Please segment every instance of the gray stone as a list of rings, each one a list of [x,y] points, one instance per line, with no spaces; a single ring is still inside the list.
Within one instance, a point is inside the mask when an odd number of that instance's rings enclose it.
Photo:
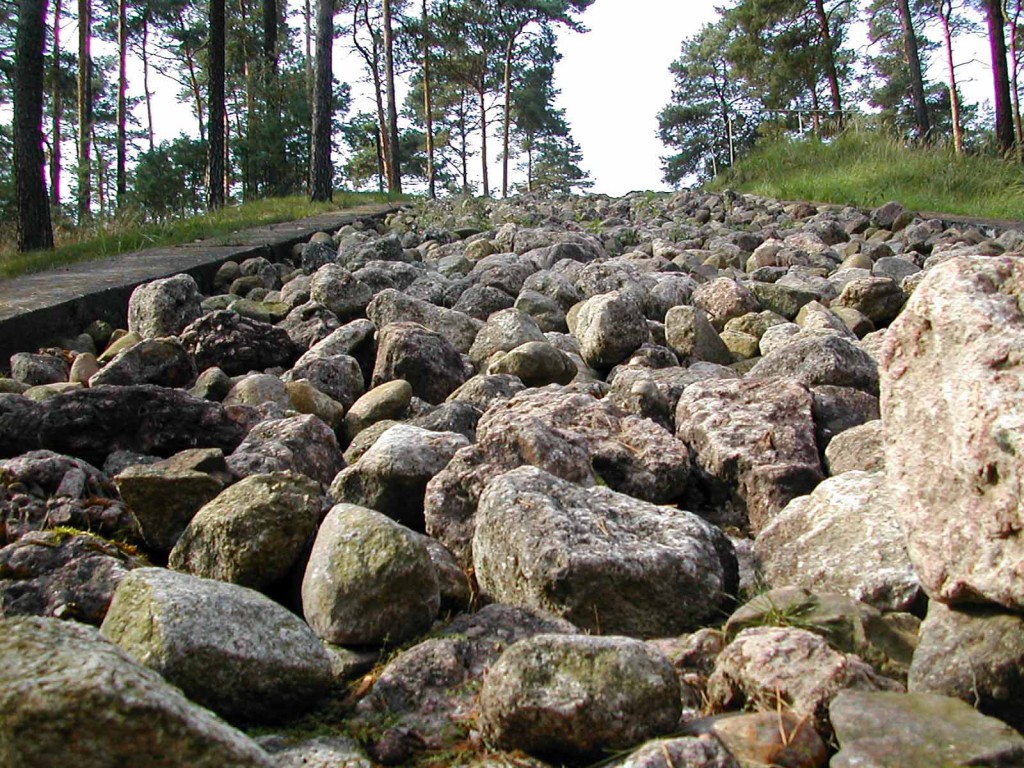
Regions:
[[[1024,764],[1024,737],[999,721],[976,712],[970,705],[956,699],[925,693],[904,694],[885,692],[845,691],[837,695],[831,706],[830,716],[840,748],[829,764],[831,768],[859,768],[863,766],[899,766],[903,768],[917,768],[981,766],[991,768]]]
[[[755,540],[755,552],[762,566],[766,582],[772,586],[799,586],[846,594],[885,611],[909,611],[921,604],[923,597],[920,584],[908,557],[898,511],[893,509],[883,474],[852,471],[825,480],[809,495],[794,499],[763,528]]]
[[[477,335],[469,352],[470,359],[479,367],[483,366],[491,356],[498,352],[507,352],[527,342],[534,341],[546,342],[545,336],[531,316],[520,310],[511,308],[496,312],[488,318],[486,323]]]
[[[468,353],[483,322],[456,311],[439,307],[405,295],[394,289],[385,289],[377,294],[367,307],[367,315],[379,330],[391,322],[416,322],[440,334],[450,341],[460,353]]]
[[[347,409],[365,392],[364,376],[358,361],[348,354],[329,354],[311,351],[300,358],[292,369],[286,372],[281,378],[286,382],[292,382],[304,379],[322,392],[341,404]]]
[[[847,307],[859,310],[878,327],[888,325],[899,313],[905,301],[906,297],[896,281],[888,277],[869,277],[848,282],[838,297],[832,301],[832,306]]]
[[[31,386],[64,382],[68,381],[70,369],[68,361],[62,358],[49,354],[17,353],[10,358],[11,377],[16,381]]]
[[[616,291],[595,296],[586,301],[579,311],[574,332],[580,344],[580,353],[587,364],[595,368],[607,369],[623,361],[650,338],[650,333],[640,305],[630,294]]]
[[[187,326],[201,316],[201,296],[195,280],[190,275],[180,274],[172,277],[156,280],[137,287],[130,296],[128,307],[128,330],[136,332],[145,338],[176,336]]]
[[[71,622],[39,618],[18,618],[0,621],[0,741],[0,764],[25,768],[49,768],[55,765],[75,765],[81,768],[108,768],[113,765],[130,765],[142,768],[173,768],[187,764],[196,768],[272,768],[271,759],[248,737],[226,725],[207,710],[187,700],[184,695],[155,672],[135,662],[94,629]]]
[[[837,475],[854,470],[869,472],[885,471],[884,448],[884,428],[881,419],[875,419],[842,432],[831,440],[825,450],[825,461],[829,474]]]
[[[583,488],[533,467],[520,467],[490,481],[480,498],[473,544],[473,559],[476,576],[483,592],[496,601],[543,611],[566,619],[591,632],[647,637],[665,636],[695,629],[712,619],[737,588],[737,571],[732,546],[721,532],[692,513],[646,503],[604,488]]]
[[[670,309],[665,317],[665,332],[667,345],[681,358],[692,362],[701,361],[727,365],[734,361],[730,350],[720,337],[703,310],[693,306],[678,306]]]
[[[333,431],[322,421],[314,415],[304,414],[281,419],[273,419],[261,422],[249,432],[245,439],[227,459],[228,467],[240,477],[286,470],[300,473],[314,479],[326,487],[344,466],[343,456]]]
[[[851,340],[830,334],[802,334],[763,357],[749,372],[749,376],[755,378],[785,378],[794,379],[808,386],[832,385],[856,388],[877,396],[879,384],[878,366],[874,360]]]
[[[679,682],[668,659],[644,643],[626,638],[542,634],[520,641],[507,650],[486,675],[480,697],[480,723],[483,736],[504,749],[520,749],[535,755],[559,758],[592,757],[605,750],[620,750],[675,729],[680,715]]]
[[[180,334],[181,342],[193,357],[198,369],[202,370],[216,365],[230,375],[244,374],[252,370],[260,371],[276,366],[289,366],[297,356],[297,349],[286,331],[279,327],[253,320],[228,311],[216,311],[203,316],[186,327]]]
[[[180,688],[189,698],[233,722],[245,723],[282,721],[311,708],[327,693],[333,681],[329,657],[316,636],[300,618],[260,593],[244,587],[157,568],[141,568],[122,579],[101,628],[101,633],[138,661],[160,673],[170,683]]]
[[[378,343],[379,348],[371,386],[375,387],[390,381],[400,379],[406,381],[411,387],[414,395],[433,404],[443,402],[455,389],[469,378],[472,372],[462,358],[458,349],[450,343],[444,335],[417,323],[395,322],[384,326],[379,333]]]
[[[793,380],[737,380],[701,381],[688,387],[680,396],[675,415],[677,435],[695,453],[695,462],[700,472],[697,478],[702,496],[699,512],[706,510],[714,516],[739,514],[756,534],[792,499],[812,490],[822,478],[812,415],[812,398],[806,388]]]
[[[289,472],[277,472],[267,475],[254,475],[232,485],[198,511],[169,555],[169,567],[203,577],[217,579],[257,589],[265,588],[283,579],[297,561],[320,519],[323,496],[318,484],[307,477]]]
[[[449,396],[448,402],[464,402],[475,406],[484,412],[494,405],[509,400],[516,394],[526,388],[521,379],[510,374],[481,374],[469,379]]]
[[[319,268],[312,277],[310,284],[310,296],[312,300],[323,305],[342,322],[357,318],[363,315],[367,306],[373,297],[373,293],[369,287],[356,278],[347,270],[335,264],[328,264]]]
[[[526,387],[541,387],[551,384],[568,384],[576,378],[578,371],[575,363],[570,356],[544,339],[543,341],[532,341],[524,343],[505,353],[499,353],[486,369],[489,374],[506,374],[516,376]]]
[[[716,331],[722,331],[729,320],[762,309],[760,302],[747,286],[726,277],[721,277],[701,285],[693,292],[693,304],[705,312]]]
[[[488,285],[474,284],[464,290],[451,308],[456,311],[478,320],[485,321],[493,314],[514,307],[515,297],[497,287]]]
[[[440,601],[438,580],[425,545],[415,533],[373,510],[346,504],[333,506],[319,529],[302,582],[303,615],[318,636],[329,642],[345,645],[399,644],[427,631],[437,615]]]
[[[370,508],[382,513],[406,526],[420,531],[424,530],[423,499],[427,482],[448,463],[457,450],[468,445],[469,441],[461,435],[450,432],[434,432],[411,425],[397,425],[385,431],[355,463],[339,472],[331,484],[330,493],[334,503],[347,503]]]
[[[196,382],[197,370],[193,360],[176,338],[145,339],[118,354],[89,379],[89,386],[114,385],[151,384],[169,387],[190,387]]]
[[[358,398],[345,415],[345,438],[351,441],[363,430],[380,421],[404,418],[408,411],[413,394],[412,386],[407,381],[399,379],[376,386]]]
[[[1019,395],[1024,382],[1024,315],[1019,298],[1024,290],[1024,265],[1018,259],[1002,257],[958,257],[931,269],[899,318],[888,329],[882,360],[886,474],[907,537],[909,554],[928,595],[947,603],[995,602],[1015,611],[1024,610],[1024,572],[1017,566],[1024,558],[1024,537],[1021,524],[1022,430],[1024,411]]]
[[[342,322],[330,309],[316,301],[309,301],[293,308],[276,327],[286,332],[298,351],[307,350],[341,327]]]
[[[651,740],[627,756],[615,760],[606,764],[611,768],[742,768],[718,740],[698,737],[681,737]]]
[[[268,403],[277,405],[282,409],[291,408],[291,401],[284,383],[281,378],[272,374],[262,373],[254,373],[239,378],[233,385],[223,400],[224,406],[239,405],[256,407]]]
[[[909,671],[908,690],[913,693],[934,693],[961,699],[983,713],[1002,720],[1019,731],[1024,724],[1024,617],[988,607],[974,606],[948,607],[937,601],[930,601],[926,619],[921,626],[920,640]]]

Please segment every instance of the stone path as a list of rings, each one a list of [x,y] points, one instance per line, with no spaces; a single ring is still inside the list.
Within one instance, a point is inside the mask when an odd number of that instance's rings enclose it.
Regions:
[[[102,319],[118,327],[125,327],[128,300],[135,287],[146,282],[180,273],[191,274],[204,289],[209,287],[218,268],[226,261],[265,256],[273,260],[287,255],[294,244],[305,242],[317,231],[333,231],[358,219],[380,217],[399,209],[399,205],[373,204],[327,213],[299,220],[241,231],[214,239],[177,246],[156,248],[119,255],[0,281],[0,368],[14,352],[33,350],[61,336],[73,336],[94,319]]]

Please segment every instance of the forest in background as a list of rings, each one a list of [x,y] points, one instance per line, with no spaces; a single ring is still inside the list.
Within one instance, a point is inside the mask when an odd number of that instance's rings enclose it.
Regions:
[[[18,222],[19,249],[50,247],[54,221],[83,224],[130,210],[144,221],[192,214],[231,203],[292,194],[328,201],[336,188],[376,186],[396,194],[413,182],[429,193],[506,194],[517,191],[549,192],[585,188],[589,182],[564,112],[555,106],[558,30],[584,31],[585,11],[595,0],[201,0],[162,0],[138,5],[122,0],[1,0],[0,45],[16,53],[0,63],[0,113],[14,118],[0,127],[0,214],[4,222]],[[872,124],[911,143],[949,145],[959,152],[994,152],[1013,159],[1022,143],[1019,98],[1023,0],[738,0],[722,7],[719,20],[683,42],[681,56],[672,66],[677,89],[659,117],[666,181],[677,184],[713,178],[765,137],[799,133],[833,136],[856,114],[871,114]],[[957,81],[957,37],[984,29],[992,44],[994,115],[979,114],[975,105],[963,103]],[[157,71],[179,82],[181,108],[191,112],[199,133],[155,144],[149,78]],[[353,113],[350,84],[334,77],[333,41],[341,40],[356,53],[364,71],[344,76],[370,81],[373,107]],[[872,43],[865,56],[850,45],[851,29],[866,24]],[[948,61],[946,82],[929,81],[927,62],[934,56]],[[500,178],[491,180],[487,159],[500,159]],[[143,76],[128,78],[128,60],[138,61]],[[513,184],[513,168],[524,181]]]

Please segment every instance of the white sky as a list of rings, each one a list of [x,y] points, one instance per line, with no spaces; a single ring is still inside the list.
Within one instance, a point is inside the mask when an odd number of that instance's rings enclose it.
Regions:
[[[662,180],[660,157],[669,152],[656,137],[658,112],[669,102],[673,83],[667,67],[679,56],[682,41],[718,17],[715,8],[722,0],[597,0],[581,17],[589,33],[560,32],[558,44],[563,57],[556,69],[556,86],[561,92],[556,105],[565,110],[574,137],[583,150],[583,166],[595,183],[593,191],[617,196],[633,190],[667,189]],[[155,104],[157,140],[171,139],[183,131],[196,134],[195,122],[188,108],[175,102],[178,85],[153,76],[151,86],[157,93]],[[962,61],[978,56],[983,62],[959,73],[967,101],[991,100],[986,50],[982,40],[958,40],[957,58]],[[359,82],[363,77],[360,60],[344,51],[349,39],[344,35],[335,43],[335,76],[352,84],[354,100],[351,113],[374,110],[368,86]],[[500,190],[499,140],[497,136],[489,143],[491,187]],[[945,75],[940,51],[934,55],[932,78],[944,83]],[[141,68],[135,68],[134,91],[141,89]],[[470,161],[471,170],[479,168],[479,158]],[[140,106],[137,117],[144,122],[144,110]],[[348,21],[340,14],[338,24]],[[68,31],[64,39],[73,39]]]

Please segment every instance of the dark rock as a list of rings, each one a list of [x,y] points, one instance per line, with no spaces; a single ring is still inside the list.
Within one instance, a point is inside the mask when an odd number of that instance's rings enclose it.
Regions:
[[[375,387],[386,382],[401,379],[409,382],[415,395],[430,403],[436,404],[442,402],[460,385],[470,377],[471,373],[456,347],[451,344],[444,335],[416,323],[398,322],[384,326],[380,332],[378,341],[379,349],[371,386]]]
[[[184,329],[180,336],[181,342],[193,357],[199,370],[217,366],[230,375],[238,375],[254,370],[260,371],[276,366],[289,366],[297,357],[295,345],[285,330],[269,324],[256,321],[228,311],[217,311],[203,316]]]

